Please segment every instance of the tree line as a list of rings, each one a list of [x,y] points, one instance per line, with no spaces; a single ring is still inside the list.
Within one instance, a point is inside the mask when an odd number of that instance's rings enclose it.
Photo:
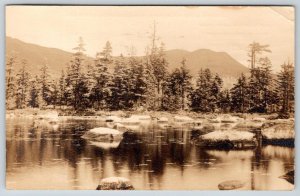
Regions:
[[[29,107],[36,108],[47,108],[51,107],[70,108],[79,111],[88,109],[99,110],[135,110],[140,109],[169,111],[186,110],[201,112],[237,112],[246,113],[250,112],[269,113],[277,112],[282,117],[288,117],[290,112],[294,112],[294,67],[292,63],[283,63],[281,70],[278,74],[274,74],[271,69],[272,64],[266,53],[271,52],[268,45],[264,45],[254,42],[249,45],[249,60],[251,65],[250,73],[241,74],[231,89],[224,89],[223,81],[219,74],[211,72],[210,69],[201,69],[197,75],[193,77],[188,67],[188,63],[184,58],[180,63],[180,67],[168,72],[168,63],[165,56],[164,43],[158,44],[154,33],[151,44],[147,49],[145,57],[137,57],[133,55],[113,57],[111,44],[107,41],[102,51],[97,53],[92,64],[85,62],[84,45],[83,40],[80,38],[66,69],[61,71],[61,75],[57,80],[50,76],[48,64],[43,65],[37,76],[32,76],[29,71],[25,60],[20,60],[15,56],[7,57],[6,70],[6,105],[8,109],[20,109]],[[16,63],[21,63],[20,69],[15,71]]]

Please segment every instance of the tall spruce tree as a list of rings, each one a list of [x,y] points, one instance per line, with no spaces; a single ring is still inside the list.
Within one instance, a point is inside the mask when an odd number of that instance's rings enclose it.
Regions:
[[[16,107],[19,109],[25,108],[27,106],[29,97],[29,87],[30,75],[27,69],[27,62],[24,60],[23,59],[21,67],[17,74],[16,79]]]
[[[249,107],[248,93],[248,86],[246,76],[242,73],[240,77],[238,79],[236,84],[232,87],[230,91],[231,95],[231,99],[232,99],[231,103],[231,107],[232,111],[246,113]]]
[[[88,72],[90,73],[87,75],[94,77],[93,87],[92,89],[91,96],[93,100],[96,104],[96,108],[99,109],[103,109],[107,107],[107,103],[110,92],[109,85],[110,79],[111,81],[111,76],[108,70],[109,66],[113,63],[111,54],[112,52],[112,48],[110,42],[106,42],[106,44],[102,52],[99,53],[98,52],[96,56],[94,69],[90,68],[95,72],[93,73]]]
[[[39,83],[39,79],[38,76],[36,76],[29,82],[31,83],[29,93],[29,99],[28,106],[34,108],[38,108],[39,106],[39,91],[40,91],[38,83]]]
[[[282,66],[281,70],[277,77],[277,86],[276,91],[279,96],[279,100],[280,100],[279,104],[280,108],[279,113],[279,118],[288,118],[290,117],[290,113],[294,111],[294,97],[295,91],[294,93],[295,88],[294,67],[292,63],[284,63]]]
[[[88,93],[85,88],[83,83],[86,82],[84,76],[83,78],[82,70],[84,66],[84,54],[83,52],[85,51],[84,46],[83,40],[80,36],[78,43],[78,45],[74,48],[75,52],[73,55],[71,62],[70,60],[70,65],[69,72],[67,78],[67,87],[71,92],[69,99],[75,110],[84,109],[83,107],[85,100],[80,98],[85,97],[84,93],[85,94]]]
[[[39,87],[40,85],[41,95],[41,101],[40,106],[42,106],[43,107],[48,105],[51,104],[51,99],[50,82],[50,77],[47,64],[45,63],[40,70]]]
[[[16,57],[12,56],[8,56],[10,57],[7,57],[6,68],[6,79],[5,77],[6,83],[6,105],[7,109],[13,109],[15,106],[15,83],[16,81],[14,67],[16,64]]]

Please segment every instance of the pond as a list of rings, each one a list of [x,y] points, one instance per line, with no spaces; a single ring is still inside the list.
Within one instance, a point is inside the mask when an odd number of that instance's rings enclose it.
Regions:
[[[294,185],[279,177],[294,168],[294,148],[274,146],[269,145],[247,150],[222,150],[206,149],[197,145],[191,138],[192,134],[188,127],[161,129],[151,124],[136,129],[135,134],[130,135],[130,137],[119,142],[106,143],[102,142],[91,142],[81,137],[85,132],[93,128],[106,125],[106,123],[98,120],[67,119],[60,121],[59,126],[46,125],[43,121],[23,118],[8,119],[6,124],[7,134],[6,138],[7,156],[7,189],[71,189],[75,190],[86,189],[95,190],[101,179],[113,176],[118,176],[130,179],[135,189],[140,190],[218,190],[218,183],[235,179],[246,183],[241,189],[250,190],[288,190],[293,189]]]

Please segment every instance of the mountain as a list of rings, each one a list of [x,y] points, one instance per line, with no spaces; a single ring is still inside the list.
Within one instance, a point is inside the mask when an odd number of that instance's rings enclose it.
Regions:
[[[71,60],[72,53],[62,50],[54,48],[50,48],[41,46],[34,44],[24,42],[20,40],[9,37],[6,37],[6,55],[12,55],[16,56],[20,60],[25,59],[32,74],[38,74],[39,70],[40,70],[41,66],[47,63],[49,70],[51,74],[56,76],[61,73],[62,68],[66,67],[67,63]],[[89,57],[85,57],[89,62],[93,59]],[[17,70],[20,67],[16,67]]]
[[[230,56],[228,53],[222,52],[217,52],[207,49],[201,49],[191,52],[175,49],[177,50],[172,50],[166,51],[166,57],[170,65],[174,66],[180,66],[180,63],[184,57],[186,59],[186,63],[189,68],[194,75],[198,73],[201,68],[203,69],[208,68],[213,72],[218,73],[224,77],[232,77],[236,78],[238,76],[242,73],[248,72],[248,68],[243,65]]]
[[[175,49],[177,50],[170,50],[166,51],[166,58],[169,63],[169,70],[173,70],[175,68],[180,66],[180,63],[184,57],[188,67],[193,75],[197,74],[201,68],[210,68],[212,72],[219,73],[223,77],[236,79],[236,77],[242,73],[248,72],[248,68],[243,65],[237,61],[228,54],[224,52],[217,52],[207,49],[201,49],[191,52],[184,50]],[[58,49],[45,47],[34,44],[26,43],[20,40],[8,37],[6,37],[6,54],[9,55],[15,54],[19,59],[26,59],[30,70],[34,74],[38,74],[39,70],[44,63],[47,62],[51,73],[56,76],[58,76],[62,68],[66,67],[66,65],[69,61],[73,53],[68,52]],[[86,60],[91,63],[93,58],[86,56]]]

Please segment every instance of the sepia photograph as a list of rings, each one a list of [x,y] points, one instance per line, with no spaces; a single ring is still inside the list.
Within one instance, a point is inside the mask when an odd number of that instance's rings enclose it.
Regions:
[[[232,190],[294,190],[295,156],[295,10],[294,6],[122,6],[36,5],[7,5],[5,9],[5,42],[6,172],[6,189],[19,190]]]

